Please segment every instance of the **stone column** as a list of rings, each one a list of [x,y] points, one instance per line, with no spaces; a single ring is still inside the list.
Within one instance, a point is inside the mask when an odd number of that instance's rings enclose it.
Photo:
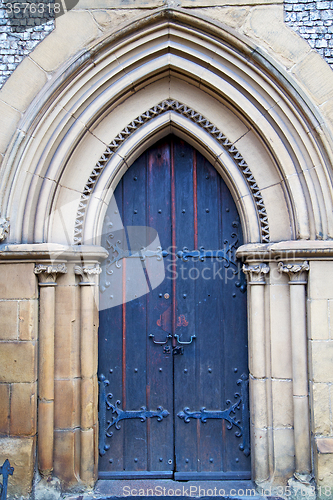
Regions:
[[[98,296],[97,279],[101,271],[99,264],[95,264],[90,266],[75,266],[75,274],[79,276],[81,280],[80,285],[81,289],[80,298],[81,322],[81,335],[80,352],[81,374],[81,443],[80,476],[81,480],[86,484],[91,486],[94,484],[97,464],[97,437],[98,435],[96,410],[98,393],[97,366],[96,362],[98,345],[97,331],[98,311]]]
[[[311,459],[309,409],[308,382],[307,347],[306,318],[306,295],[307,273],[309,270],[309,265],[306,261],[302,263],[296,263],[285,264],[281,261],[278,265],[278,270],[282,273],[287,273],[289,277],[290,295],[292,350],[293,390],[294,426],[295,456],[295,473],[301,475],[308,475],[311,471]]]
[[[57,274],[62,273],[68,273],[65,264],[52,265],[44,264],[36,264],[34,273],[39,277],[40,297],[39,345],[38,384],[38,394],[39,398],[38,411],[38,467],[42,476],[50,476],[53,470],[54,427],[54,343],[55,321],[55,291]]]
[[[254,467],[255,471],[254,478],[257,482],[267,481],[269,477],[269,455],[267,409],[266,380],[267,376],[266,369],[265,301],[265,277],[269,272],[269,266],[264,263],[255,263],[243,266],[243,271],[246,275],[250,286],[249,295],[249,363],[250,378],[249,382],[250,390],[250,398],[252,433],[252,442],[251,447],[253,451],[254,459]]]

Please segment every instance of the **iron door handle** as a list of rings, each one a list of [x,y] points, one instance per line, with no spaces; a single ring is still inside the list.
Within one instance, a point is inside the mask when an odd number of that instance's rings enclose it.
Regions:
[[[167,344],[169,339],[172,338],[172,335],[170,334],[167,335],[166,340],[161,342],[157,341],[154,340],[154,334],[149,334],[149,338],[151,338],[154,344],[160,345],[164,345]]]
[[[191,336],[190,341],[181,341],[179,340],[180,338],[178,334],[175,334],[174,337],[177,341],[177,343],[183,345],[187,345],[191,344],[194,339],[196,339],[196,335],[195,334]]]

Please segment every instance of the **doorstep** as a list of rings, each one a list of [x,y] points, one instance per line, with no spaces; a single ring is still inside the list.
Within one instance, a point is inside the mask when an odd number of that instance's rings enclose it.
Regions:
[[[160,500],[169,500],[173,497],[183,500],[193,499],[210,500],[217,498],[220,500],[283,500],[282,498],[273,495],[267,496],[263,496],[256,492],[254,483],[251,481],[175,481],[170,479],[162,480],[143,480],[99,480],[93,492],[67,496],[63,496],[64,500],[122,500],[126,499],[131,500],[149,500],[153,498]]]

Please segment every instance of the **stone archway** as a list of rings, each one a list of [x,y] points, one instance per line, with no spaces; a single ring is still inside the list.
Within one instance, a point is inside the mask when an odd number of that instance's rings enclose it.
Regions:
[[[250,350],[252,429],[254,447],[253,476],[258,483],[268,481],[283,485],[294,472],[309,473],[311,468],[309,434],[306,349],[303,353],[301,373],[293,373],[292,340],[300,337],[306,347],[305,322],[297,332],[291,318],[299,306],[305,319],[304,276],[308,268],[278,268],[277,258],[302,264],[305,259],[325,258],[325,252],[331,256],[330,244],[320,241],[333,237],[330,168],[331,142],[328,119],[322,117],[306,81],[292,76],[252,41],[217,23],[192,15],[181,9],[161,9],[120,31],[107,34],[76,55],[69,70],[68,60],[37,94],[26,96],[24,114],[8,146],[2,168],[2,215],[10,218],[11,229],[2,256],[22,266],[25,260],[42,265],[35,270],[48,278],[49,287],[59,283],[53,298],[46,302],[45,281],[41,280],[40,302],[56,321],[49,338],[56,363],[53,373],[51,358],[48,367],[51,390],[46,399],[54,408],[54,417],[45,415],[46,426],[39,428],[38,443],[46,436],[54,436],[54,448],[46,439],[39,451],[39,459],[45,451],[47,466],[40,463],[40,470],[46,474],[52,470],[68,486],[81,482],[91,486],[96,478],[97,381],[96,376],[97,354],[90,346],[96,344],[95,298],[91,287],[98,278],[97,261],[106,256],[99,246],[102,222],[117,179],[149,145],[171,132],[193,144],[221,173],[233,195],[241,218],[246,244],[238,253],[247,261],[250,287]],[[293,301],[287,275],[299,277],[298,302]],[[72,401],[67,413],[62,413],[66,390]],[[64,276],[61,269],[52,267],[55,261],[68,265]],[[304,462],[299,460],[301,443],[306,451]],[[67,338],[71,346],[69,358],[63,344]],[[64,319],[60,319],[61,304],[66,304]],[[283,416],[278,409],[283,401],[287,408]],[[40,322],[40,341],[46,332]],[[311,267],[316,276],[316,261]]]

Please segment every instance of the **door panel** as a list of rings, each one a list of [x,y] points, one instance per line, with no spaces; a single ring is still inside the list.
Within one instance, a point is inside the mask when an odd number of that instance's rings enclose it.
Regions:
[[[248,451],[247,364],[247,328],[245,282],[235,260],[235,249],[242,243],[239,217],[230,193],[221,177],[205,158],[185,142],[171,136],[148,150],[133,164],[120,181],[115,192],[116,201],[125,229],[120,246],[132,250],[127,226],[146,226],[157,230],[164,253],[165,279],[156,289],[152,288],[153,257],[141,259],[148,293],[116,307],[112,307],[112,290],[116,285],[122,289],[124,300],[135,285],[135,277],[130,270],[135,258],[122,259],[116,272],[106,276],[107,267],[103,268],[102,280],[109,280],[107,291],[102,287],[103,302],[109,293],[110,307],[100,312],[99,346],[100,414],[100,477],[174,477],[178,479],[250,478],[250,460]],[[107,248],[112,247],[112,238],[118,238],[107,229],[114,216],[114,204],[109,204],[102,244]]]

